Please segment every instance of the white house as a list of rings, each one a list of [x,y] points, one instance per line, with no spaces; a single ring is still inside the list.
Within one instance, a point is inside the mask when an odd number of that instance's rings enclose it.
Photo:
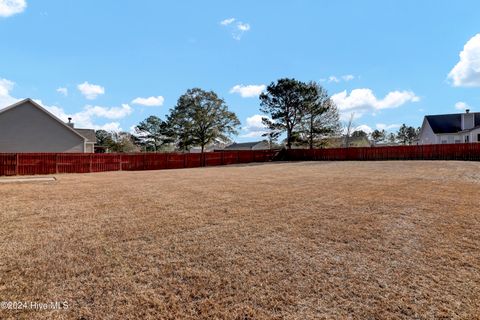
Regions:
[[[455,114],[431,115],[425,116],[418,139],[418,144],[444,144],[461,143],[480,142],[480,112],[471,112],[467,109],[465,113]]]

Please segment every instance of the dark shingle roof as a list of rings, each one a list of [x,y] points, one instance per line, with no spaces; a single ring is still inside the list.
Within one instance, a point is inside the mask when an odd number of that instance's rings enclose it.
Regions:
[[[95,130],[91,129],[80,129],[74,128],[75,131],[87,139],[87,142],[92,142],[96,143],[96,137]]]
[[[435,134],[448,133],[455,133],[463,130],[462,129],[461,124],[462,114],[446,114],[444,115],[429,115],[425,117],[432,129]],[[474,126],[480,126],[480,113],[474,113],[475,121]]]
[[[258,142],[254,142],[238,143],[234,143],[229,146],[226,147],[225,150],[230,150],[247,149],[251,149],[257,145],[258,144],[263,142],[259,141]]]

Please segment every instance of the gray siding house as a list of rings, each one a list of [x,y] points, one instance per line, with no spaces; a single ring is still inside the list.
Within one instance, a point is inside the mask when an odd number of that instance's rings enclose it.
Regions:
[[[465,113],[457,114],[429,115],[425,116],[418,139],[418,144],[444,144],[461,143],[480,142],[480,113],[472,113],[467,109]]]
[[[42,107],[31,99],[26,99],[0,110],[0,153],[53,152],[84,153],[93,153],[96,140],[95,135],[95,131],[90,129],[75,129],[72,122],[65,123]]]

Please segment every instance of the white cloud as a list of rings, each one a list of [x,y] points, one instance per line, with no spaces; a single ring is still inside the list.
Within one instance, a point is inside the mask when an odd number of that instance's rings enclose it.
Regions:
[[[455,105],[455,109],[463,111],[467,109],[471,109],[469,105],[464,102],[457,102]]]
[[[93,106],[87,105],[84,109],[83,113],[89,116],[106,118],[109,119],[119,119],[131,114],[134,110],[127,104],[122,104],[122,107],[111,107]]]
[[[385,109],[396,108],[408,102],[416,102],[420,101],[420,98],[410,91],[393,91],[388,93],[383,99],[379,99],[376,97],[371,89],[362,88],[364,89],[354,89],[348,94],[346,90],[333,95],[332,99],[339,109],[340,113],[350,113],[354,112],[356,116],[360,116],[366,112],[373,112]]]
[[[347,75],[338,76],[332,75],[327,78],[322,78],[321,77],[320,82],[337,83],[340,83],[341,81],[348,82],[355,79],[355,76],[351,74],[347,74]]]
[[[341,81],[335,76],[331,76],[328,78],[328,82],[330,83],[332,82],[336,83],[338,83]]]
[[[473,87],[480,86],[480,34],[477,34],[473,37],[465,44],[462,52],[459,53],[460,60],[449,73],[448,78],[453,81],[453,86],[458,87]]]
[[[340,121],[343,122],[349,122],[352,119],[352,120],[353,121],[358,120],[364,114],[362,114],[358,112],[340,112]],[[353,120],[352,118],[352,114],[353,116]]]
[[[267,116],[256,114],[246,119],[246,122],[244,128],[243,126],[241,130],[245,132],[239,136],[241,137],[254,138],[261,138],[263,134],[268,132],[268,130],[266,126],[262,123],[262,118]]]
[[[20,99],[15,98],[10,95],[10,91],[14,88],[15,83],[9,80],[0,78],[0,109],[1,109],[10,105],[18,101]]]
[[[398,124],[391,124],[389,125],[381,123],[377,123],[376,125],[376,129],[381,130],[385,130],[387,131],[392,129],[396,129],[400,127],[402,125]]]
[[[84,95],[86,99],[92,100],[96,99],[98,95],[101,95],[105,93],[105,90],[103,86],[88,83],[86,80],[84,83],[78,85],[77,87],[80,92]]]
[[[240,137],[245,138],[260,138],[264,139],[265,137],[262,136],[263,134],[267,132],[268,131],[251,131],[253,132],[248,132],[244,134],[240,135]]]
[[[136,134],[140,136],[144,135],[145,134],[137,133],[135,129],[136,127],[136,125],[132,125],[132,127],[131,125],[128,132],[132,134]]]
[[[246,98],[259,96],[266,88],[266,85],[260,84],[262,85],[235,85],[230,91],[230,93],[236,93],[240,94],[241,97]]]
[[[105,130],[110,132],[113,131],[117,132],[122,131],[123,131],[120,125],[120,123],[116,122],[112,122],[102,125],[93,125],[93,127],[90,127],[96,130]]]
[[[245,128],[247,129],[254,130],[263,130],[266,128],[264,124],[262,122],[262,118],[266,117],[265,116],[257,114],[247,118],[246,120],[246,124]]]
[[[152,97],[144,98],[140,97],[136,98],[132,101],[132,104],[134,104],[146,106],[162,106],[164,102],[164,97],[162,96],[156,96],[158,97],[150,96]]]
[[[240,41],[244,33],[250,30],[250,25],[246,23],[238,22],[235,29],[232,32],[232,36],[234,39]]]
[[[224,27],[228,28],[231,32],[232,37],[236,40],[241,40],[242,37],[244,33],[249,31],[251,28],[250,24],[239,21],[232,17],[233,18],[228,18],[221,21],[220,24]]]
[[[57,92],[65,96],[69,95],[68,94],[68,89],[64,87],[60,87],[56,89]]]
[[[237,29],[241,31],[245,32],[250,30],[250,25],[248,23],[244,23],[240,22],[237,25]]]
[[[373,130],[370,126],[366,125],[361,125],[356,127],[355,127],[353,131],[363,131],[367,133],[368,134],[372,133],[373,131]]]
[[[237,19],[233,18],[229,18],[222,20],[220,23],[221,25],[226,26],[231,24]]]
[[[0,79],[0,96],[8,96],[10,91],[13,89],[14,84],[15,83],[7,79]]]
[[[75,124],[75,127],[82,128],[87,128],[99,130],[101,129],[109,131],[121,131],[122,129],[119,122],[111,122],[100,125],[94,123],[94,120],[98,120],[98,118],[111,119],[118,119],[123,118],[132,113],[133,109],[128,105],[124,104],[120,107],[85,106],[82,111],[74,113],[66,113],[63,108],[56,106],[49,106],[45,105],[39,100],[34,100],[63,121],[67,122],[70,116]]]
[[[0,0],[0,17],[8,17],[22,12],[26,9],[27,5],[26,1],[24,0]]]

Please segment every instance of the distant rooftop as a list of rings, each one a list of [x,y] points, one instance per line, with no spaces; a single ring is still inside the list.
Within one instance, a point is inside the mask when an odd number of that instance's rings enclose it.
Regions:
[[[74,130],[88,140],[86,141],[96,143],[96,137],[95,130],[91,129],[81,129],[73,128]]]
[[[234,143],[226,147],[224,150],[251,150],[255,148],[256,147],[263,146],[263,144],[267,144],[263,141],[258,141],[256,142],[252,142],[238,143]],[[268,146],[265,146],[265,148],[268,148]]]
[[[461,126],[462,118],[462,112],[457,114],[428,115],[425,117],[429,124],[435,134],[450,133],[454,133],[462,131],[462,124]],[[480,112],[470,113],[474,115],[474,127],[480,126]]]

